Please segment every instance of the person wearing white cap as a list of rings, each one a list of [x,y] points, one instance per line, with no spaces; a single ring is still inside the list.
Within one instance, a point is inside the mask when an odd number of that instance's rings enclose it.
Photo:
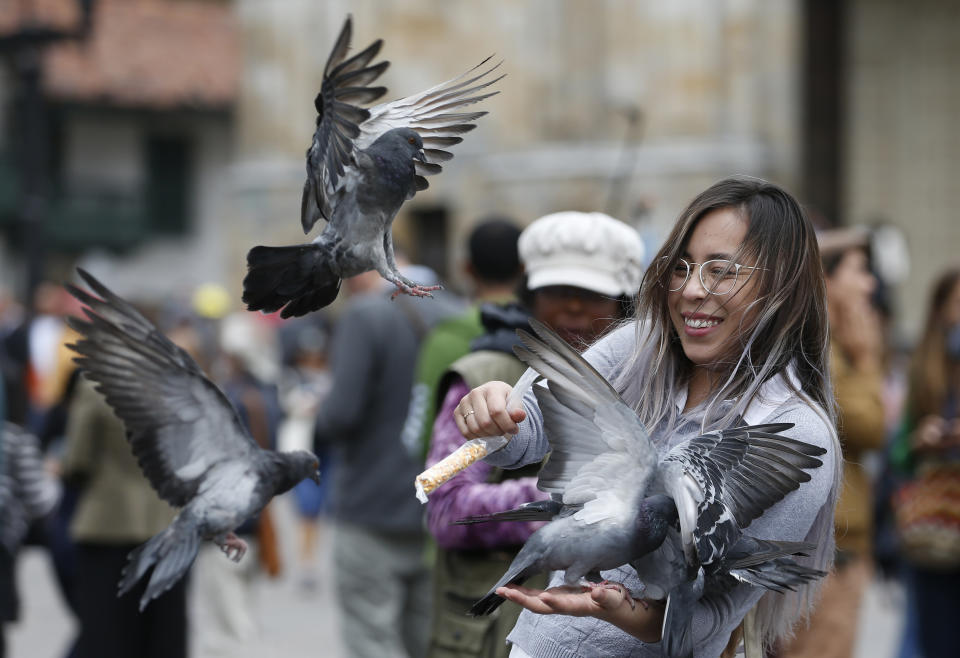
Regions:
[[[452,410],[468,390],[492,379],[513,383],[526,368],[511,350],[517,339],[515,328],[529,329],[528,314],[559,332],[575,349],[582,350],[617,323],[629,318],[632,302],[642,278],[643,242],[629,226],[602,213],[569,212],[550,214],[531,223],[520,235],[517,249],[526,274],[524,289],[519,293],[526,309],[515,304],[481,308],[481,318],[487,333],[473,341],[470,353],[453,362],[440,379],[436,391],[439,411],[432,427],[427,463],[429,467],[463,445],[463,438],[452,419]],[[509,508],[545,496],[537,488],[537,463],[526,469],[503,470],[478,463],[432,494],[427,507],[427,524],[438,546],[434,577],[435,611],[428,658],[505,658],[509,650],[505,641],[521,610],[511,604],[492,616],[474,619],[469,626],[461,623],[472,600],[500,575],[538,525],[529,523],[507,523],[476,525],[453,525],[457,519]],[[545,577],[528,584],[546,586]]]
[[[644,244],[638,233],[623,222],[599,212],[564,211],[547,215],[534,221],[521,234],[518,246],[526,277],[526,293],[524,297],[534,316],[555,330],[570,344],[583,348],[592,343],[616,320],[628,317],[643,275]]]

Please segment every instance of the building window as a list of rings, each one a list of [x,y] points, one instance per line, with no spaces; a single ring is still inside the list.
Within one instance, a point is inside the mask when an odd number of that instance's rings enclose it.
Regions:
[[[193,168],[193,151],[191,141],[185,137],[171,136],[150,136],[146,144],[147,176],[145,193],[148,221],[151,231],[158,234],[183,234],[189,229],[192,217],[192,200],[191,187]]]
[[[448,209],[442,205],[430,205],[428,206],[419,206],[410,211],[410,216],[414,249],[410,255],[413,260],[431,268],[443,279],[447,274],[448,230]]]

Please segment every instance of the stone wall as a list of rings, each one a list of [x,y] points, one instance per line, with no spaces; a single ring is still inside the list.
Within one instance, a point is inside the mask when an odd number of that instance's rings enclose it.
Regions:
[[[908,240],[911,265],[910,275],[896,290],[898,329],[909,341],[916,338],[923,322],[933,280],[948,266],[960,266],[960,229],[955,190],[960,177],[960,85],[957,80],[960,69],[960,4],[949,0],[921,0],[904,4],[895,0],[856,0],[851,3],[848,116],[846,215],[848,223],[889,222],[903,229]]]
[[[625,0],[429,1],[377,2],[373,1],[239,0],[245,62],[238,122],[240,160],[234,169],[238,204],[234,218],[237,256],[254,242],[302,239],[297,222],[304,153],[314,126],[312,99],[319,86],[323,63],[347,12],[354,16],[354,45],[358,50],[379,36],[386,41],[382,53],[393,65],[380,80],[390,88],[389,100],[414,93],[464,71],[493,53],[508,76],[497,85],[502,93],[484,102],[489,113],[455,150],[456,157],[403,212],[396,230],[401,239],[412,231],[403,225],[411,211],[428,204],[446,207],[450,218],[450,272],[454,273],[471,220],[488,212],[508,212],[525,224],[543,214],[564,208],[601,209],[639,225],[655,244],[690,197],[716,179],[735,172],[768,177],[793,188],[797,185],[798,67],[797,2],[793,0],[681,0],[670,2]],[[629,140],[628,113],[639,111],[641,118]],[[622,179],[619,195],[613,182]]]

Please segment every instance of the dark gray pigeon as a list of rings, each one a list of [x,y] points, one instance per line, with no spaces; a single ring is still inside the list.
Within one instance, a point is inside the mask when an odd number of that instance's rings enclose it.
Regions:
[[[686,658],[693,655],[693,640],[691,624],[696,604],[702,600],[719,609],[732,604],[725,595],[740,583],[782,593],[825,576],[825,572],[798,564],[793,557],[807,557],[816,546],[810,543],[763,540],[742,534],[708,564],[692,565],[686,559],[678,532],[671,528],[665,541],[654,551],[630,562],[643,584],[642,592],[630,592],[631,596],[666,601],[661,636],[661,653],[669,658]]]
[[[386,93],[386,88],[368,86],[386,70],[390,62],[371,63],[381,48],[381,39],[348,59],[353,24],[348,16],[326,64],[321,89],[314,102],[318,113],[316,130],[306,158],[307,175],[301,202],[301,225],[307,234],[321,217],[328,223],[313,243],[282,247],[255,246],[248,254],[243,299],[250,310],[280,311],[283,317],[299,316],[328,305],[336,298],[342,279],[374,269],[401,293],[425,297],[440,286],[422,286],[402,275],[397,268],[392,240],[392,223],[402,204],[429,185],[425,176],[438,174],[453,155],[445,149],[462,141],[461,135],[476,127],[472,122],[487,112],[454,112],[460,108],[483,100],[499,92],[479,93],[503,77],[487,78],[500,64],[476,73],[490,58],[456,78],[409,97],[363,109],[353,103],[370,103]]]
[[[74,359],[125,425],[130,446],[148,480],[162,498],[180,510],[170,526],[131,552],[119,586],[119,596],[128,592],[153,567],[153,571],[140,603],[140,609],[175,584],[192,564],[202,539],[212,539],[229,556],[238,562],[246,550],[246,543],[231,532],[247,519],[260,512],[272,497],[288,490],[307,477],[319,481],[318,460],[311,452],[299,451],[284,454],[259,448],[224,395],[203,373],[192,358],[163,335],[135,309],[82,269],[77,271],[99,298],[67,283],[67,291],[84,304],[85,319],[70,317],[66,322],[83,337],[69,347],[80,355]]]
[[[583,584],[584,576],[596,580],[600,571],[635,562],[646,555],[666,553],[668,541],[684,567],[685,580],[695,580],[700,566],[718,563],[741,537],[740,529],[811,477],[804,470],[820,467],[821,448],[780,435],[790,424],[748,426],[713,432],[675,447],[660,459],[637,415],[620,397],[613,387],[574,350],[542,323],[530,321],[537,336],[518,330],[523,345],[515,348],[518,357],[547,379],[547,386],[534,386],[552,451],[539,476],[538,488],[561,497],[562,507],[543,505],[546,514],[557,514],[553,520],[530,537],[502,579],[471,609],[471,614],[488,614],[503,601],[494,591],[507,583],[520,583],[535,572],[565,569],[564,582],[569,585]],[[532,505],[517,513],[528,516],[537,512]],[[777,550],[794,550],[796,546],[785,546]]]

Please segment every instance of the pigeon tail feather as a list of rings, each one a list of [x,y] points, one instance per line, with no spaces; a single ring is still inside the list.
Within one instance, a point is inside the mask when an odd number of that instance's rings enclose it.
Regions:
[[[705,574],[701,568],[696,577],[677,586],[669,593],[663,620],[661,646],[663,655],[673,658],[691,658],[693,654],[693,636],[690,623],[693,614],[694,606],[703,594],[705,582]]]
[[[183,576],[194,560],[199,550],[200,536],[193,527],[180,523],[174,523],[131,552],[128,557],[128,563],[123,571],[118,590],[118,597],[127,594],[144,576],[153,567],[153,572],[139,603],[141,613],[151,601],[166,592]]]
[[[315,243],[281,247],[256,246],[247,254],[248,272],[243,282],[243,301],[251,311],[275,312],[282,309],[281,316],[285,318],[301,316],[324,307],[333,302],[339,291],[341,280],[332,270],[327,250],[322,246]]]
[[[490,522],[519,521],[549,521],[561,512],[563,505],[557,501],[548,499],[523,504],[513,509],[486,514],[471,516],[453,521],[451,525],[466,525]]]
[[[521,550],[508,570],[486,595],[475,603],[467,613],[471,616],[483,616],[491,614],[506,600],[495,593],[498,588],[511,584],[522,584],[529,578],[542,570],[536,559],[529,561],[523,552],[533,553],[538,551],[529,550],[529,542]]]
[[[819,578],[826,576],[826,572],[801,565],[789,558],[779,558],[768,562],[743,568],[731,568],[729,572],[738,581],[769,590],[783,593],[788,590],[795,591],[797,587],[807,584]]]

